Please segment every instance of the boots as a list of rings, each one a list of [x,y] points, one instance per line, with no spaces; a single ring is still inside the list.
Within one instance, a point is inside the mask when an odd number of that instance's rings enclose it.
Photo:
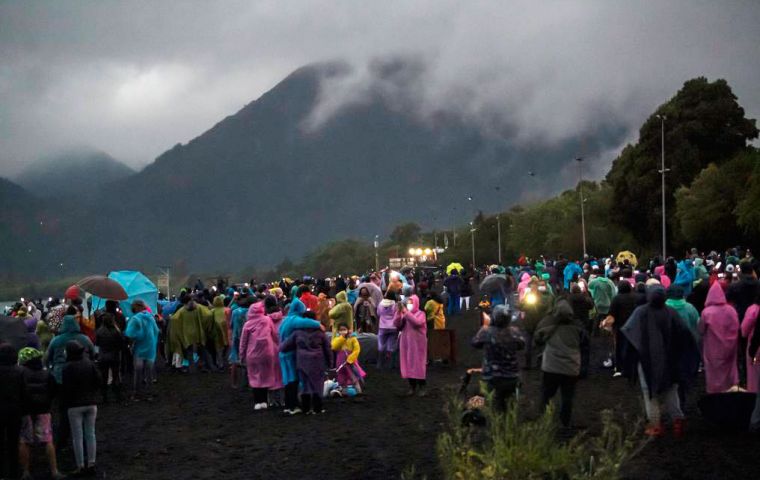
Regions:
[[[376,365],[377,370],[382,370],[383,368],[386,352],[382,351],[378,351],[378,355]]]
[[[661,423],[656,424],[651,424],[647,426],[644,432],[647,436],[654,438],[658,438],[664,436],[664,430]]]

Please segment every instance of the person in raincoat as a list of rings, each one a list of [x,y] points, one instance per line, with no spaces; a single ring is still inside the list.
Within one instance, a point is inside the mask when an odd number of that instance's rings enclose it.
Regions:
[[[327,329],[331,328],[331,320],[329,316],[329,313],[332,307],[332,300],[324,293],[319,293],[317,297],[318,301],[316,312],[316,319]]]
[[[457,269],[453,269],[448,277],[444,280],[443,284],[448,295],[448,303],[446,312],[449,316],[458,314],[460,310],[460,304],[461,292],[464,282]]]
[[[617,289],[614,283],[604,275],[593,273],[588,284],[588,290],[592,297],[597,314],[597,321],[593,322],[595,325],[602,319],[608,315],[612,300],[617,293]],[[598,269],[593,270],[598,272]]]
[[[203,370],[208,370],[210,363],[209,356],[205,346],[207,341],[207,335],[211,319],[211,315],[207,307],[197,303],[192,297],[187,296],[183,307],[173,314],[171,318],[171,322],[173,326],[173,338],[174,349],[181,349],[181,355],[191,366],[195,364],[194,359],[194,354],[197,354],[203,365]]]
[[[664,288],[660,285],[654,285],[647,288],[647,303],[636,308],[621,330],[630,345],[625,354],[626,370],[637,369],[649,425],[645,430],[645,434],[651,437],[663,436],[662,415],[663,411],[670,416],[673,423],[673,432],[675,436],[682,436],[684,432],[684,417],[678,394],[678,383],[691,381],[698,367],[699,353],[693,336],[675,311],[665,306],[666,296]]]
[[[517,352],[525,347],[525,339],[519,328],[510,324],[512,317],[511,307],[507,305],[497,305],[490,316],[490,320],[486,317],[484,324],[472,340],[473,347],[484,350],[482,366],[482,378],[487,384],[487,389],[493,393],[493,401],[495,412],[506,412],[507,402],[516,392],[520,382],[519,367]]]
[[[338,352],[336,363],[338,369],[336,379],[339,385],[344,388],[352,385],[360,394],[364,388],[362,388],[363,380],[366,374],[360,365],[358,360],[361,350],[360,344],[355,333],[350,332],[346,325],[341,324],[332,338],[331,345],[332,350]]]
[[[255,303],[248,309],[246,322],[243,328],[240,341],[240,362],[246,365],[249,386],[253,389],[254,411],[262,410],[268,408],[268,390],[280,388],[281,384],[278,378],[277,372],[280,368],[278,360],[278,336],[271,318],[265,312],[265,302],[261,301]]]
[[[696,308],[685,299],[683,289],[677,285],[671,285],[666,291],[667,297],[666,306],[675,310],[694,336],[698,343],[700,336],[698,326],[700,315]]]
[[[427,353],[427,327],[426,314],[419,307],[419,298],[415,295],[411,295],[407,300],[405,306],[400,313],[394,320],[394,324],[399,331],[399,350],[401,377],[408,380],[410,388],[407,394],[412,397],[415,393],[420,396],[425,396]]]
[[[724,392],[739,383],[737,363],[739,332],[740,327],[737,313],[733,306],[728,304],[724,293],[717,281],[710,289],[698,326],[699,331],[703,339],[703,359],[707,393],[715,393]]]
[[[226,364],[226,359],[229,348],[229,343],[227,323],[227,314],[224,302],[225,298],[224,295],[219,295],[214,298],[211,313],[213,320],[211,337],[213,349],[213,359],[216,366],[220,371],[224,371]]]
[[[238,298],[231,313],[231,333],[229,359],[231,366],[230,372],[231,378],[231,386],[235,389],[239,388],[240,384],[239,374],[240,356],[240,342],[242,331],[247,320],[247,312],[253,302],[252,297],[246,294]]]
[[[75,307],[69,307],[69,309],[64,317],[57,334],[50,343],[47,354],[47,365],[59,385],[62,381],[62,371],[66,361],[66,352],[65,347],[68,342],[74,340],[78,342],[83,346],[87,356],[92,359],[95,357],[95,350],[93,345],[87,336],[81,333],[79,324],[76,319]]]
[[[368,287],[362,287],[359,291],[359,295],[354,304],[354,318],[356,323],[356,327],[359,332],[370,333],[377,333],[377,326],[378,322],[377,315],[377,306],[371,296]]]
[[[159,330],[154,317],[147,309],[145,303],[141,300],[137,300],[132,303],[131,308],[134,314],[128,321],[124,336],[132,342],[133,358],[133,398],[137,397],[141,386],[148,389],[153,381],[153,374],[158,342]]]
[[[290,337],[296,329],[303,329],[310,328],[315,329],[320,328],[321,324],[317,321],[303,317],[306,312],[306,306],[298,298],[294,298],[290,305],[287,316],[282,321],[279,327],[279,335],[280,347],[279,358],[285,392],[285,408],[284,412],[287,414],[296,414],[302,412],[298,406],[298,389],[299,377],[296,368],[296,352],[291,348],[283,350],[282,345],[288,341]],[[320,385],[320,392],[323,390]]]
[[[677,264],[678,268],[676,277],[673,283],[683,288],[684,292],[684,295],[688,296],[691,292],[693,287],[694,277],[693,266],[691,260],[684,260]]]
[[[329,311],[329,318],[331,323],[333,336],[338,331],[339,326],[344,325],[348,328],[350,333],[354,331],[354,322],[353,309],[347,299],[347,295],[345,291],[339,291],[336,296],[336,300],[337,304],[331,309]]]
[[[294,355],[296,381],[287,383],[286,388],[295,383],[297,389],[299,381],[301,386],[301,411],[307,414],[315,414],[324,413],[322,406],[322,397],[326,370],[331,366],[333,356],[329,342],[319,322],[315,321],[316,325],[296,328],[280,345],[280,355]],[[291,322],[286,325],[288,318],[283,322],[283,327],[291,327],[300,321],[308,321],[309,318],[290,316]],[[301,412],[296,408],[285,412],[293,415]]]
[[[741,325],[741,334],[743,338],[747,340],[746,370],[747,382],[747,391],[756,393],[760,391],[760,362],[755,362],[750,352],[750,347],[749,342],[753,337],[756,328],[758,328],[757,323],[760,312],[760,291],[758,291],[753,304],[747,308],[744,318]]]
[[[428,328],[438,330],[446,328],[446,319],[444,309],[443,301],[437,293],[430,291],[428,294],[428,298],[424,306]]]
[[[534,335],[536,345],[544,347],[541,366],[542,374],[542,401],[545,408],[559,389],[561,396],[559,412],[560,421],[565,428],[570,426],[576,384],[581,370],[581,345],[583,338],[587,335],[585,326],[575,316],[572,308],[566,299],[560,299],[550,314],[544,317],[537,326]]]
[[[378,339],[378,349],[377,368],[382,369],[386,361],[390,362],[388,367],[393,368],[394,361],[393,359],[398,349],[398,331],[395,325],[395,319],[399,312],[398,294],[392,290],[388,290],[384,299],[380,303],[377,308],[377,315],[379,320]]]

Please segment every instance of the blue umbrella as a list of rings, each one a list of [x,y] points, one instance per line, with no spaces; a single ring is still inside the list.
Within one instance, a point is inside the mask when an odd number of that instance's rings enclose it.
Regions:
[[[107,276],[119,283],[124,289],[128,296],[126,300],[120,301],[120,307],[125,316],[129,319],[133,314],[131,308],[131,303],[138,299],[144,301],[154,314],[157,313],[158,293],[157,287],[144,275],[140,272],[134,271],[113,271]],[[105,306],[105,300],[101,298],[92,296],[92,310],[94,311]]]

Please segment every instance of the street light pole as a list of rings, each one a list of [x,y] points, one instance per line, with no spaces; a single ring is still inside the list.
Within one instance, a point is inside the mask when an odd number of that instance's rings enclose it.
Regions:
[[[587,254],[586,243],[585,218],[584,200],[582,183],[583,181],[583,173],[582,166],[583,158],[579,157],[575,159],[577,160],[579,167],[579,176],[580,180],[579,183],[580,203],[581,209],[582,231],[583,256],[585,258]]]
[[[498,262],[500,266],[502,263],[502,253],[501,234],[501,230],[500,215],[497,214],[497,229],[498,235],[497,239],[498,245]]]
[[[665,178],[665,174],[669,170],[665,168],[665,157],[664,134],[664,123],[667,118],[665,115],[658,115],[655,116],[661,120],[661,167],[660,171],[661,175],[662,211],[662,261],[665,262],[666,256],[666,201]]]
[[[379,270],[379,257],[378,253],[379,241],[379,235],[375,235],[374,241],[375,259],[375,271],[378,272]]]
[[[471,243],[472,251],[472,266],[474,270],[476,268],[475,257],[475,241],[474,234],[476,230],[474,227],[474,222],[470,222]]]

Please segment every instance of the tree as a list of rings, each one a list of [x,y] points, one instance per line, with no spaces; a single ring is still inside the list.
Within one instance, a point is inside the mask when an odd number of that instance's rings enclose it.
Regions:
[[[676,193],[676,217],[678,221],[681,247],[695,246],[706,249],[734,245],[745,240],[745,232],[740,228],[737,214],[740,203],[753,204],[748,193],[752,191],[751,175],[760,161],[757,150],[749,148],[720,166],[711,164],[701,171],[692,184],[688,187],[681,187]]]
[[[411,222],[396,226],[390,235],[389,239],[390,243],[398,245],[403,248],[417,241],[420,236],[422,229],[418,224]]]
[[[661,122],[657,115],[665,115],[665,143],[666,165],[670,170],[666,178],[666,195],[668,204],[673,205],[675,191],[681,186],[689,186],[697,175],[711,163],[720,166],[746,148],[747,142],[759,136],[754,119],[745,119],[745,113],[726,81],[721,79],[709,83],[703,76],[686,82],[680,91],[669,101],[660,107],[647,120],[641,128],[639,142],[634,145],[628,145],[614,162],[606,178],[612,188],[613,200],[611,213],[619,224],[627,228],[639,242],[650,245],[655,244],[661,233],[661,181],[660,176]],[[668,229],[673,230],[676,216],[669,216]]]
[[[744,193],[736,208],[737,220],[738,224],[746,235],[754,239],[753,246],[757,248],[760,235],[760,155],[755,151],[756,160],[749,176]]]

